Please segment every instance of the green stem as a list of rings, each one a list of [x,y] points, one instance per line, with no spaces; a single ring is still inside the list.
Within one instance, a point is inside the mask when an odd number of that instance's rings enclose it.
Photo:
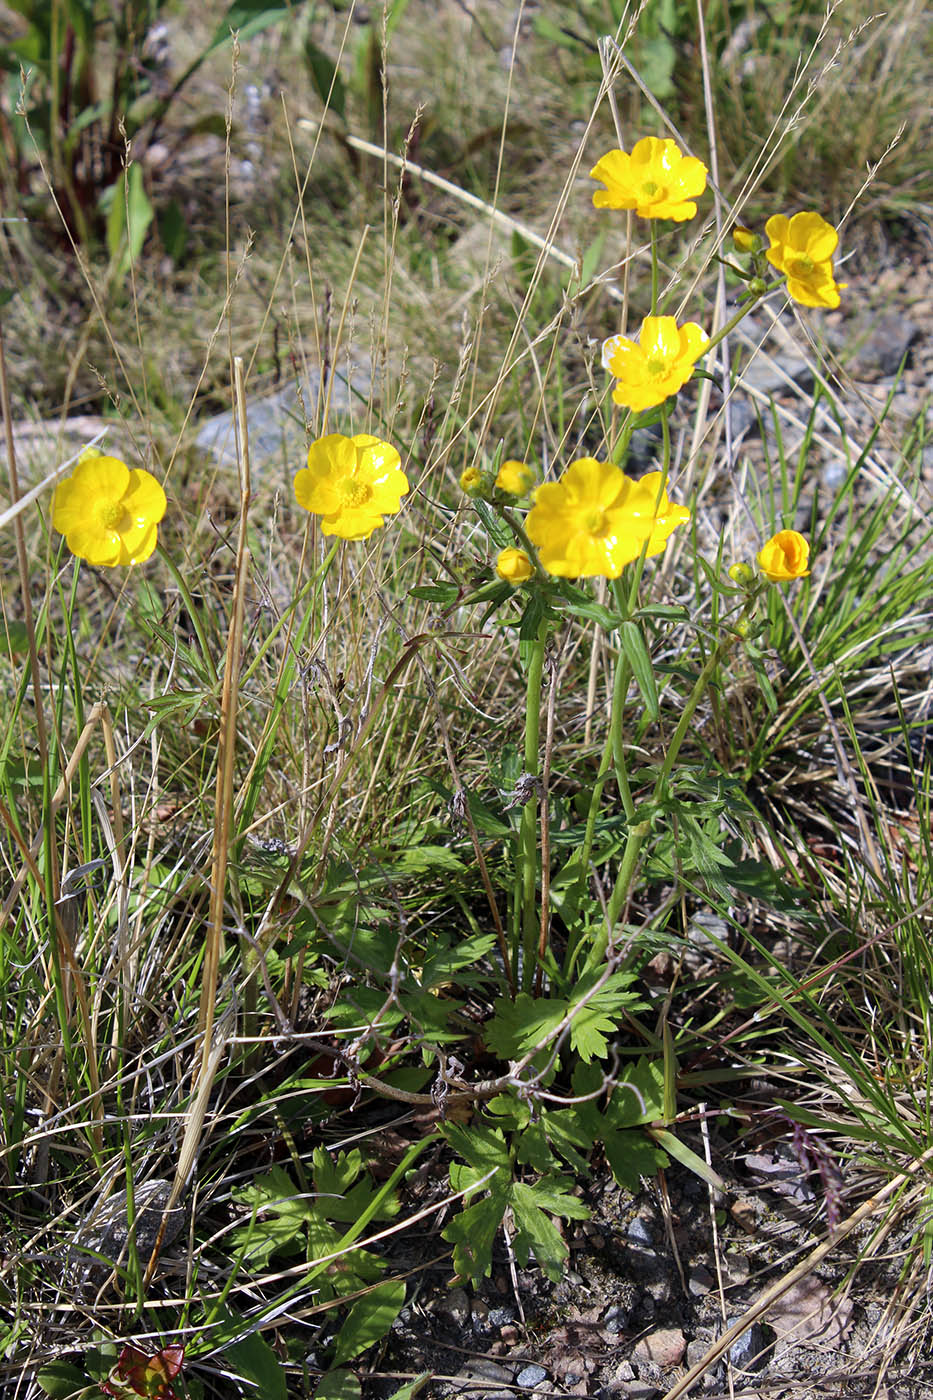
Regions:
[[[538,862],[537,839],[538,796],[535,791],[522,807],[518,846],[521,884],[521,938],[523,953],[521,982],[523,990],[530,992],[533,980],[539,924],[537,909]],[[548,628],[548,621],[542,618],[536,639],[530,645],[526,684],[524,773],[537,780],[539,773],[540,712],[544,661]],[[513,949],[512,961],[514,969],[518,966],[517,950]]]
[[[212,681],[216,684],[218,677],[211,650],[198,607],[195,603],[184,575],[170,552],[159,545],[159,551],[174,579],[197,636],[203,660]]]
[[[611,935],[629,895],[643,843],[650,829],[650,822],[646,821],[631,828],[626,844],[620,868],[607,905],[605,924],[595,940],[586,963],[586,971],[599,965],[605,957]],[[714,648],[703,667],[688,698],[671,740],[654,788],[653,799],[657,800],[667,786],[681,747],[689,729],[696,710],[718,665],[735,640],[735,636],[727,636]]]
[[[657,313],[659,288],[659,266],[657,242],[656,220],[650,220],[651,256],[651,315],[656,317]]]
[[[581,899],[586,886],[595,836],[595,829],[604,788],[612,766],[626,818],[630,825],[635,811],[627,770],[624,735],[624,708],[632,673],[630,663],[620,649],[615,668],[609,730],[604,745],[596,778],[592,789],[581,851],[579,884]],[[620,578],[611,581],[611,588],[616,608],[623,619],[629,619],[633,596],[626,598]],[[570,977],[582,944],[577,939],[569,944],[565,964],[565,974]]]

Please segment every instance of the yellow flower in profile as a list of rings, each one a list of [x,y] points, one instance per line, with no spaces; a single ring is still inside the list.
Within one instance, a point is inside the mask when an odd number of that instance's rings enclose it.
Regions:
[[[541,565],[548,573],[560,577],[618,577],[626,565],[640,557],[647,540],[647,556],[660,554],[673,530],[690,520],[689,510],[669,500],[660,472],[649,473],[637,481],[626,476],[618,466],[585,457],[570,464],[557,482],[541,484],[535,493],[534,504],[525,521],[526,533],[538,549]]]
[[[673,140],[647,137],[637,141],[630,154],[616,148],[603,156],[590,172],[591,177],[603,183],[607,187],[594,193],[593,202],[596,207],[635,211],[641,217],[684,221],[693,217],[697,211],[695,200],[706,188],[707,167],[698,159],[684,155]]]
[[[157,528],[166,511],[167,503],[163,488],[151,473],[143,469],[131,469],[121,460],[88,448],[81,456],[72,475],[59,483],[54,492],[52,522],[53,528],[65,535],[67,546],[75,556],[96,567],[124,566],[141,563],[151,556],[157,544]]]
[[[513,459],[508,459],[501,464],[495,482],[497,488],[511,495],[522,496],[528,491],[532,483],[534,474],[531,469],[523,462]]]
[[[768,580],[775,583],[793,580],[808,576],[809,544],[803,535],[793,530],[782,530],[769,539],[758,553],[757,558],[761,571]]]
[[[760,250],[762,243],[761,236],[752,230],[737,224],[732,228],[732,236],[733,244],[739,252],[747,254],[755,254]]]
[[[400,468],[400,456],[393,446],[371,435],[361,433],[350,438],[335,432],[318,440],[309,447],[307,468],[298,472],[294,479],[295,498],[303,508],[320,517],[322,534],[350,540],[364,540],[384,524],[384,516],[399,512],[402,496],[410,490],[408,480]]]
[[[620,335],[612,337],[603,344],[602,364],[618,381],[612,393],[613,401],[637,412],[658,405],[681,388],[691,376],[696,361],[704,354],[709,337],[697,323],[688,322],[680,327],[672,316],[649,316],[644,319],[637,342]]]
[[[501,579],[515,586],[525,582],[533,576],[535,571],[533,563],[525,551],[515,548],[505,548],[498,554],[496,565],[496,572]]]
[[[838,245],[838,232],[816,212],[800,212],[788,219],[785,215],[775,215],[768,219],[765,228],[771,245],[766,251],[767,260],[787,277],[787,292],[793,300],[808,307],[835,309],[840,305],[839,287],[834,280],[832,259]]]
[[[460,474],[459,484],[462,491],[469,495],[479,494],[482,488],[483,480],[482,472],[477,467],[468,467]]]

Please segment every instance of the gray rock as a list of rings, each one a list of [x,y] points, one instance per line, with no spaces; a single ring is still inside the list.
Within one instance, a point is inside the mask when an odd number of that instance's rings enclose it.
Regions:
[[[733,1344],[729,1349],[728,1356],[733,1365],[744,1370],[761,1371],[768,1364],[770,1344],[760,1323],[753,1323]],[[732,1326],[737,1319],[729,1319],[727,1326]]]
[[[517,1315],[515,1309],[510,1306],[498,1306],[490,1309],[487,1320],[489,1326],[500,1328],[509,1324],[515,1321]]]
[[[437,1300],[435,1307],[437,1312],[450,1318],[459,1323],[465,1323],[470,1316],[470,1303],[464,1288],[452,1288],[449,1293]]]
[[[100,1283],[114,1264],[126,1264],[129,1239],[127,1195],[125,1190],[114,1194],[92,1207],[76,1234],[69,1255],[70,1265],[79,1269],[84,1266],[83,1277],[93,1283]],[[165,1179],[153,1178],[147,1182],[136,1185],[134,1191],[134,1236],[138,1256],[145,1266],[157,1240],[171,1192],[171,1183]],[[162,1248],[172,1243],[185,1227],[186,1210],[177,1204],[168,1215],[162,1241]]]
[[[535,1364],[531,1364],[524,1367],[516,1376],[516,1385],[520,1387],[533,1388],[546,1379],[547,1374],[544,1368]]]
[[[613,1304],[606,1311],[602,1320],[602,1324],[608,1333],[615,1334],[625,1330],[629,1321],[630,1311],[620,1304]]]
[[[492,1361],[484,1357],[479,1357],[471,1360],[465,1365],[461,1374],[471,1380],[484,1380],[492,1383],[505,1384],[510,1384],[516,1367]]]
[[[855,331],[856,349],[846,367],[854,378],[871,381],[896,374],[902,361],[914,343],[924,336],[921,327],[907,317],[895,312],[884,312],[875,320],[864,318],[857,322]]]
[[[790,351],[782,351],[775,354],[762,349],[741,372],[739,384],[767,397],[787,393],[790,387],[788,381],[805,389],[811,388],[814,381],[812,369],[804,358]]]
[[[627,1237],[635,1244],[644,1247],[651,1247],[654,1243],[653,1235],[645,1222],[636,1216],[630,1223],[627,1230]]]
[[[265,398],[247,398],[247,415],[251,470],[259,475],[268,474],[276,467],[286,467],[290,473],[303,466],[307,445],[307,437],[296,385],[291,383]],[[196,446],[212,455],[220,466],[236,469],[236,441],[233,411],[228,411],[213,416],[200,426],[195,439]],[[371,386],[370,367],[355,367],[348,379],[346,368],[338,368],[333,375],[329,417],[329,431],[336,431],[335,418],[347,413],[353,402],[365,401]],[[316,418],[321,378],[320,371],[312,370],[302,385],[303,410],[312,420]]]

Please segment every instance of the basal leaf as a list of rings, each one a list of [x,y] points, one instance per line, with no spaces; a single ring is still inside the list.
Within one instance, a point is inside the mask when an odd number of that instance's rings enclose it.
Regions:
[[[453,1218],[442,1233],[444,1239],[453,1244],[453,1266],[458,1277],[477,1283],[492,1270],[492,1247],[510,1199],[508,1190],[496,1190],[468,1207]]]
[[[258,1332],[254,1332],[226,1347],[222,1355],[225,1363],[243,1379],[252,1384],[261,1400],[287,1400],[285,1373],[278,1358],[272,1349]]]
[[[398,1279],[390,1279],[379,1284],[352,1305],[336,1339],[334,1358],[334,1365],[340,1365],[356,1357],[368,1347],[383,1338],[390,1329],[405,1301],[405,1282]]]
[[[352,1372],[348,1370],[335,1370],[322,1377],[318,1383],[314,1392],[314,1400],[361,1400],[361,1387],[358,1377]]]
[[[494,1169],[510,1174],[510,1158],[504,1135],[501,1131],[479,1123],[465,1127],[452,1123],[447,1123],[442,1126],[443,1134],[454,1152],[482,1175]]]
[[[569,1251],[556,1226],[545,1211],[551,1205],[545,1205],[549,1195],[540,1189],[543,1183],[531,1185],[512,1183],[511,1203],[516,1229],[512,1244],[516,1257],[522,1266],[527,1266],[532,1250],[537,1264],[551,1281],[558,1282],[563,1274]]]
[[[550,1035],[567,1014],[568,1003],[563,999],[533,998],[527,993],[520,993],[513,1002],[507,998],[499,998],[495,1003],[495,1014],[485,1028],[485,1040],[490,1049],[504,1060],[519,1058]]]
[[[620,1185],[633,1192],[640,1190],[642,1177],[653,1178],[658,1170],[668,1165],[668,1157],[639,1129],[615,1130],[610,1128],[605,1131],[603,1138],[604,1151],[614,1178]]]

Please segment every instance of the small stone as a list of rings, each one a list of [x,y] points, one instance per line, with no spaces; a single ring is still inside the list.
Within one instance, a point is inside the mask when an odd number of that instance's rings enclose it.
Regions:
[[[759,1323],[753,1323],[731,1346],[728,1353],[730,1361],[737,1367],[744,1370],[761,1371],[767,1364],[770,1345],[765,1336],[764,1330]],[[730,1319],[727,1325],[731,1327],[739,1319]]]
[[[531,1363],[523,1368],[516,1377],[516,1385],[520,1387],[529,1388],[535,1387],[547,1378],[547,1373],[543,1367]]]
[[[480,1357],[469,1361],[463,1369],[462,1374],[473,1380],[478,1379],[501,1384],[510,1384],[514,1373],[514,1368]]]
[[[757,1227],[757,1202],[753,1199],[738,1199],[730,1208],[730,1214],[735,1222],[748,1234],[754,1234]]]
[[[919,325],[902,314],[893,311],[884,313],[869,325],[862,321],[858,329],[863,337],[847,367],[855,379],[875,381],[886,376],[896,375],[901,362],[915,341],[922,338],[923,333]]]
[[[514,1307],[508,1306],[498,1306],[490,1309],[487,1315],[487,1322],[490,1327],[500,1328],[514,1322],[516,1318],[516,1313]]]
[[[715,1280],[710,1271],[702,1265],[698,1265],[691,1271],[688,1282],[688,1287],[690,1294],[696,1297],[702,1297],[709,1293],[714,1286]]]
[[[642,1247],[652,1247],[654,1243],[653,1235],[644,1221],[636,1216],[628,1226],[627,1235],[632,1242]]]
[[[636,1360],[643,1360],[652,1362],[663,1367],[675,1366],[681,1364],[687,1345],[683,1332],[678,1329],[670,1329],[664,1328],[652,1333],[640,1339],[636,1345],[633,1354]]]
[[[603,1327],[611,1334],[615,1334],[625,1330],[629,1319],[629,1311],[621,1305],[613,1304],[606,1311],[602,1320]]]
[[[470,1315],[470,1302],[464,1289],[458,1287],[452,1289],[438,1300],[435,1306],[438,1313],[451,1318],[458,1323],[466,1323]]]

